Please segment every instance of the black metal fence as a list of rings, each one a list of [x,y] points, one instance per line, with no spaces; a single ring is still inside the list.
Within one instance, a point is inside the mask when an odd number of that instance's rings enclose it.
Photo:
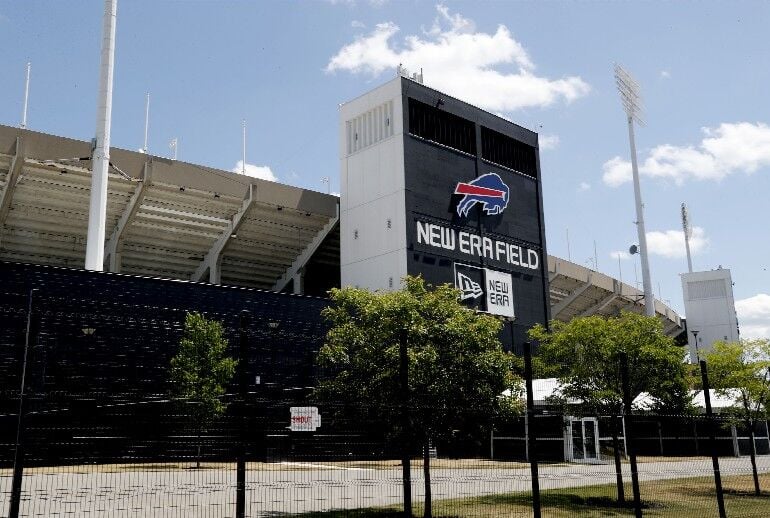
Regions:
[[[673,416],[638,412],[628,406],[616,416],[579,416],[532,398],[525,413],[448,430],[423,450],[414,430],[403,432],[392,428],[371,410],[315,401],[311,388],[317,373],[312,360],[324,330],[317,314],[324,301],[244,290],[223,291],[231,310],[227,311],[213,294],[196,301],[197,288],[214,291],[215,287],[54,270],[52,275],[33,274],[38,280],[30,308],[30,274],[20,266],[0,271],[0,338],[2,342],[0,392],[0,516],[403,516],[405,494],[403,456],[410,458],[409,474],[413,515],[425,513],[426,479],[429,475],[433,517],[490,516],[767,516],[770,508],[770,442],[765,421],[753,424],[759,491],[756,495],[750,459],[750,434],[745,424],[711,413]],[[198,307],[225,323],[232,355],[241,359],[237,376],[224,399],[229,404],[226,414],[206,424],[194,421],[189,405],[170,399],[165,383],[170,357],[178,343],[186,311]],[[408,402],[411,416],[422,411],[417,398]],[[146,304],[146,293],[164,293]],[[77,276],[90,276],[78,287]]]

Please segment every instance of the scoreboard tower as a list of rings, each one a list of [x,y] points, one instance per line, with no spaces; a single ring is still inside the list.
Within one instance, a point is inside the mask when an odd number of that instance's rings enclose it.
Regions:
[[[341,182],[341,283],[376,290],[399,289],[401,277],[420,274],[431,284],[451,283],[461,290],[462,301],[470,307],[506,318],[513,323],[504,330],[503,343],[519,353],[529,327],[549,320],[547,261],[537,134],[408,78],[400,76],[341,106],[340,141]]]

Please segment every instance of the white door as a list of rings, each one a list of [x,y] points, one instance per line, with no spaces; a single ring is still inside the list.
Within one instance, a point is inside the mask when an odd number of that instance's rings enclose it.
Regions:
[[[594,461],[599,460],[598,434],[598,420],[595,418],[569,418],[566,432],[568,445],[567,452],[567,459],[573,461]]]

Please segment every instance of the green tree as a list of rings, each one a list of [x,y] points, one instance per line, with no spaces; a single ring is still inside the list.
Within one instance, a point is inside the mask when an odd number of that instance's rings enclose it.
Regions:
[[[431,442],[450,436],[453,430],[490,424],[493,417],[502,412],[514,411],[509,398],[500,398],[505,389],[520,392],[520,379],[512,373],[520,366],[516,357],[503,351],[498,338],[502,323],[495,318],[469,310],[459,303],[459,291],[447,285],[432,288],[419,277],[405,277],[402,290],[383,293],[348,287],[330,291],[332,305],[323,311],[331,325],[325,344],[319,351],[317,362],[331,374],[317,388],[316,395],[323,400],[347,403],[347,408],[378,416],[381,426],[405,445],[420,445],[423,451],[425,480],[425,517],[431,517],[429,450]],[[406,511],[411,515],[411,496],[409,468],[409,455],[403,457],[405,502]],[[401,374],[408,374],[408,392],[404,394]],[[406,359],[406,371],[402,370],[402,359]]]
[[[179,401],[185,403],[197,428],[198,441],[196,467],[200,468],[201,446],[201,434],[205,427],[226,411],[227,404],[221,400],[234,374],[237,361],[225,355],[228,343],[223,334],[223,327],[218,321],[206,319],[201,313],[193,312],[186,315],[184,333],[177,353],[171,360],[170,376],[172,396]]]
[[[628,360],[629,382],[632,400],[643,393],[648,393],[654,402],[652,410],[669,413],[689,413],[691,398],[689,394],[688,372],[684,361],[685,351],[664,334],[660,319],[622,311],[619,317],[592,316],[575,318],[566,323],[557,321],[552,322],[550,331],[539,325],[530,330],[530,337],[540,343],[537,369],[540,375],[557,377],[562,385],[561,393],[554,401],[574,415],[610,416],[616,467],[620,466],[618,439],[619,428],[617,416],[622,415],[623,393],[620,366],[621,353],[626,353]],[[618,468],[618,500],[624,501],[622,481]]]
[[[750,453],[756,495],[761,494],[756,464],[755,425],[758,421],[765,420],[768,415],[767,407],[770,402],[770,339],[755,339],[736,342],[716,342],[711,351],[706,353],[705,358],[708,366],[709,382],[719,395],[734,398],[736,406],[731,409],[735,418],[744,422],[750,431],[751,443]]]

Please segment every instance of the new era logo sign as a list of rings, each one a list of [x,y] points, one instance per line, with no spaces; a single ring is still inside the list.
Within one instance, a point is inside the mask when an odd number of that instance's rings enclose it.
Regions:
[[[484,293],[479,283],[475,282],[466,275],[460,272],[457,272],[457,282],[456,286],[461,290],[461,300],[474,299],[480,297]]]

